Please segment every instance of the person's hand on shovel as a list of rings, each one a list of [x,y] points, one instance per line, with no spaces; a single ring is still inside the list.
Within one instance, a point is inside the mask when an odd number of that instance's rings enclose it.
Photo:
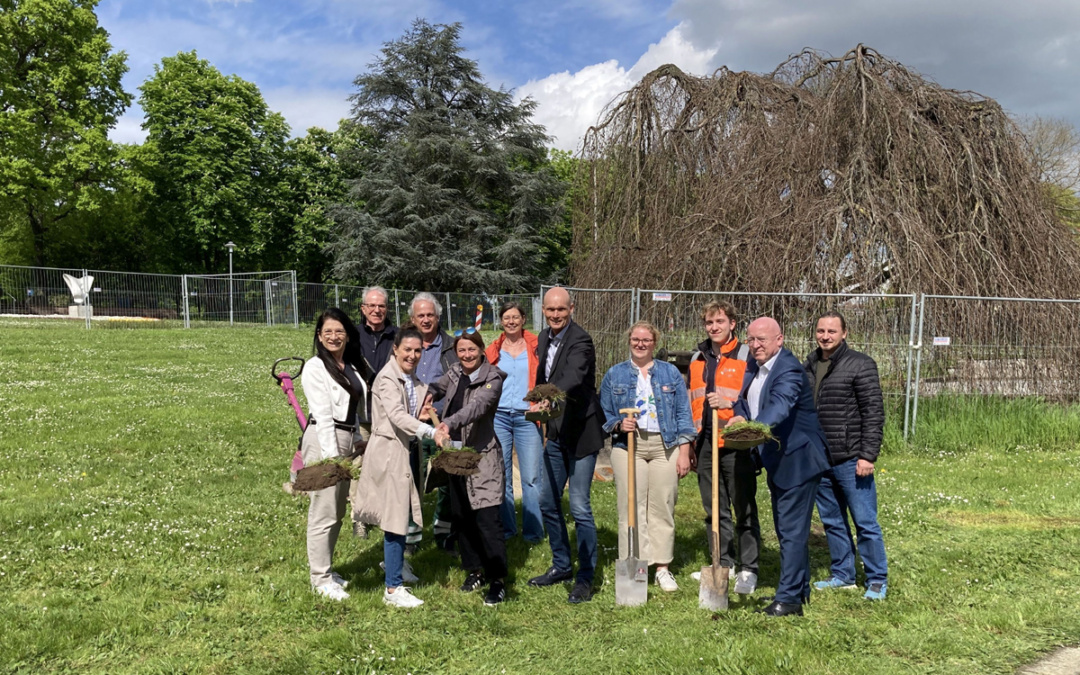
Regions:
[[[621,431],[628,433],[632,433],[636,431],[637,425],[637,419],[629,414],[623,418],[621,424]]]

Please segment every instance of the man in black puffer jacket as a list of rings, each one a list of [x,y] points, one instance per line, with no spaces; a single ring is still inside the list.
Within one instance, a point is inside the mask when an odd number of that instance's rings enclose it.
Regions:
[[[878,523],[874,465],[881,447],[884,422],[884,408],[877,366],[872,357],[849,348],[846,342],[846,321],[840,313],[832,311],[818,318],[815,335],[819,348],[810,354],[805,365],[809,378],[814,384],[814,397],[820,423],[826,437],[831,467],[822,477],[816,500],[820,518],[825,530],[831,557],[831,577],[814,585],[820,590],[838,588],[855,589],[855,550],[848,521],[848,513],[855,527],[857,547],[866,572],[866,599],[880,600],[885,598],[887,586],[887,562],[881,529]]]

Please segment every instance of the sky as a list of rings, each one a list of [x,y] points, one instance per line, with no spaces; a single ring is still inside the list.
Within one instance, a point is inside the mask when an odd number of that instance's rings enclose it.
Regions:
[[[490,84],[537,100],[535,119],[546,127],[556,147],[573,151],[608,103],[654,68],[670,62],[691,73],[705,75],[720,67],[768,73],[789,56],[809,46],[839,56],[861,42],[950,88],[971,90],[995,99],[1013,114],[1062,118],[1080,128],[1080,0],[573,0],[101,0],[97,12],[115,50],[125,50],[130,70],[123,84],[134,96],[162,58],[193,49],[224,73],[256,83],[271,109],[283,113],[296,137],[315,125],[332,130],[349,112],[354,77],[367,71],[384,43],[400,37],[417,17],[436,23],[462,22],[462,44]],[[141,142],[143,114],[136,101],[110,135],[119,142]]]

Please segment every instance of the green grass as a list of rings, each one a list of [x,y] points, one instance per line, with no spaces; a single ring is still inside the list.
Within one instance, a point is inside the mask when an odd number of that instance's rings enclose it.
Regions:
[[[381,540],[341,537],[336,568],[353,582],[351,599],[341,604],[315,598],[308,586],[304,537],[306,503],[280,491],[299,434],[293,413],[268,374],[273,358],[310,352],[310,329],[83,330],[78,326],[29,327],[4,322],[0,328],[0,591],[0,671],[21,673],[296,672],[603,673],[1009,673],[1059,644],[1075,644],[1080,636],[1080,449],[1077,410],[1003,401],[979,401],[980,420],[957,417],[955,400],[938,413],[932,400],[920,403],[920,434],[905,447],[893,419],[878,470],[881,515],[891,567],[888,601],[872,605],[855,592],[816,593],[804,619],[765,619],[738,601],[721,617],[699,610],[690,572],[705,564],[704,534],[696,485],[687,479],[680,490],[675,571],[683,590],[668,596],[650,586],[650,602],[642,608],[614,608],[615,494],[613,484],[595,484],[593,496],[601,542],[600,588],[592,603],[571,608],[564,588],[530,589],[523,582],[550,564],[548,547],[511,544],[512,585],[507,603],[495,609],[455,590],[465,576],[449,558],[427,547],[413,561],[424,582],[414,590],[428,604],[409,613],[381,605]],[[759,489],[764,540],[760,596],[769,595],[779,569],[764,480]],[[812,562],[814,579],[827,575],[828,556],[822,536],[814,536]]]

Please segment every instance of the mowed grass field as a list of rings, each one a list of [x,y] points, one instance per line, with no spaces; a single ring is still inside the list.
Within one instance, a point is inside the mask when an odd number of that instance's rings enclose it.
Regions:
[[[904,445],[892,420],[877,479],[890,568],[888,601],[870,604],[857,592],[815,593],[804,618],[767,619],[753,613],[778,576],[778,556],[763,476],[759,489],[764,545],[760,588],[753,598],[715,616],[697,608],[697,587],[688,574],[706,563],[701,505],[692,476],[680,488],[675,571],[682,590],[667,596],[651,585],[648,605],[631,609],[614,607],[615,485],[597,482],[592,493],[602,550],[596,597],[585,606],[568,606],[565,588],[532,589],[524,582],[551,564],[548,546],[511,542],[511,590],[504,606],[485,608],[481,596],[456,590],[465,576],[450,558],[427,546],[414,557],[423,608],[397,612],[381,605],[381,536],[362,541],[344,533],[336,554],[336,569],[352,582],[350,599],[341,604],[317,598],[309,589],[304,538],[307,501],[281,492],[298,435],[295,417],[268,373],[275,357],[311,354],[311,330],[244,328],[137,330],[0,322],[0,671],[19,673],[775,673],[1009,673],[1059,645],[1080,642],[1080,411],[1028,403],[981,402],[978,420],[922,402],[920,436]],[[813,577],[827,577],[828,550],[818,528],[812,542]]]

